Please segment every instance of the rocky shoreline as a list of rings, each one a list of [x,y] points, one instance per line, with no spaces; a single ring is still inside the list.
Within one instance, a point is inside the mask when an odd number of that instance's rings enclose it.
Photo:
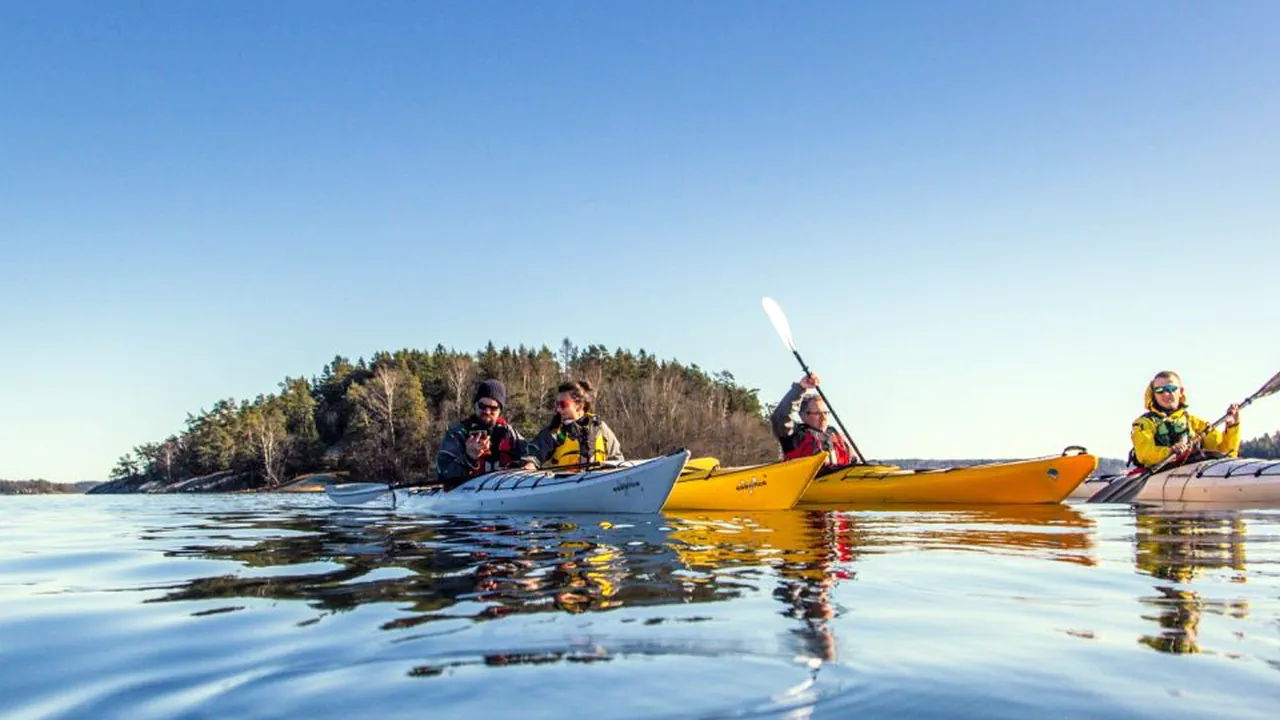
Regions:
[[[270,492],[322,492],[327,484],[345,481],[346,473],[315,473],[299,476],[281,485],[273,487],[266,486],[252,473],[224,471],[169,483],[128,479],[104,482],[88,490],[86,494],[163,494],[224,492],[247,493]]]

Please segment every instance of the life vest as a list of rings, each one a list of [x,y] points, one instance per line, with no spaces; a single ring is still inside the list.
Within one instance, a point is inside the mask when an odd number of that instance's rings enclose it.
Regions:
[[[488,453],[480,457],[478,466],[470,472],[472,477],[498,469],[509,467],[519,459],[519,451],[514,434],[504,418],[499,417],[490,428],[474,416],[461,422],[463,433],[463,443],[472,432],[487,431],[490,439],[490,449]]]
[[[822,452],[828,452],[825,466],[838,466],[847,465],[852,462],[852,453],[844,438],[832,428],[828,428],[825,432],[801,422],[792,436],[780,439],[784,459],[789,460],[813,455]]]
[[[1171,447],[1183,439],[1189,438],[1191,434],[1188,416],[1184,406],[1170,414],[1151,411],[1143,414],[1138,420],[1150,420],[1153,424],[1153,439],[1156,446],[1163,447]],[[1136,467],[1140,466],[1135,450],[1130,448],[1127,464]]]
[[[555,432],[554,438],[556,443],[548,464],[559,466],[569,466],[593,463],[602,463],[608,458],[604,436],[600,429],[600,421],[594,414],[587,414],[577,422],[562,424]]]
[[[1163,447],[1171,447],[1181,440],[1188,437],[1190,432],[1188,417],[1185,412],[1176,412],[1168,416],[1153,412],[1149,412],[1141,416],[1154,421],[1154,440],[1156,445]]]

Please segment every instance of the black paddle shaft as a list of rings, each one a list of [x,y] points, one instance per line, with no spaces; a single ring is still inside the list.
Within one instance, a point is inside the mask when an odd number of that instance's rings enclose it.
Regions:
[[[857,461],[865,462],[865,458],[860,451],[845,427],[831,404],[826,397],[820,387],[815,386],[815,388],[829,410],[847,441],[851,446]],[[803,360],[798,351],[793,349],[793,353],[807,376],[812,374],[806,363]]]

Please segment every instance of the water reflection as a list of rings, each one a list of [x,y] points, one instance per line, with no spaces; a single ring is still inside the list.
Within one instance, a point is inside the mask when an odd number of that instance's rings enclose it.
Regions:
[[[1245,548],[1247,523],[1242,511],[1231,509],[1193,509],[1136,505],[1136,565],[1139,570],[1163,582],[1154,586],[1157,595],[1142,598],[1141,602],[1154,610],[1156,615],[1143,614],[1144,619],[1154,621],[1160,628],[1159,633],[1142,635],[1139,642],[1158,651],[1176,654],[1190,654],[1203,652],[1199,640],[1202,617],[1205,613],[1242,619],[1248,617],[1249,605],[1245,599],[1209,600],[1187,586],[1215,571],[1228,571],[1226,579],[1232,583],[1247,583]]]
[[[974,506],[887,506],[883,508],[861,508],[855,513],[840,513],[855,518],[854,522],[845,524],[839,536],[843,548],[856,548],[858,552],[890,552],[904,549],[966,551],[990,554],[1011,554],[1085,565],[1095,565],[1093,529],[1094,521],[1076,509],[1063,504],[1040,504],[1036,505]]]
[[[781,614],[798,621],[799,625],[793,632],[799,654],[827,661],[837,659],[835,638],[828,622],[841,612],[832,602],[832,589],[838,581],[853,579],[854,573],[843,564],[853,559],[855,538],[850,517],[835,512],[810,510],[748,513],[672,513],[672,545],[681,563],[700,577],[726,582],[739,581],[743,578],[771,576],[771,596],[782,604]]]
[[[691,588],[675,574],[674,553],[665,546],[670,531],[661,517],[632,525],[601,523],[598,519],[478,518],[447,517],[409,522],[386,514],[334,514],[258,519],[252,516],[210,518],[210,524],[221,527],[232,524],[261,531],[266,536],[245,544],[184,546],[167,554],[232,561],[248,568],[278,567],[287,571],[263,576],[251,573],[194,579],[170,588],[158,601],[245,597],[303,600],[322,610],[338,611],[373,602],[395,602],[405,604],[409,615],[392,625],[399,628],[447,618],[491,619],[522,612],[606,610],[616,606],[710,601],[729,594],[710,583]]]
[[[750,513],[676,513],[613,523],[594,516],[537,517],[525,516],[407,518],[384,512],[347,510],[293,514],[228,513],[202,517],[198,525],[149,529],[155,539],[200,538],[166,554],[234,562],[245,571],[195,579],[160,588],[164,593],[149,602],[247,598],[301,600],[324,612],[346,611],[367,603],[394,602],[401,614],[384,625],[385,629],[410,628],[443,620],[487,621],[517,614],[605,612],[618,607],[666,607],[679,610],[678,615],[652,617],[645,623],[696,622],[707,619],[690,607],[764,592],[779,603],[778,614],[794,620],[794,652],[824,661],[838,658],[831,622],[844,611],[832,598],[836,585],[856,579],[854,567],[859,555],[915,548],[1027,554],[1058,561],[1092,564],[1089,518],[1064,505],[877,510],[808,510]]]
[[[1049,506],[820,509],[780,513],[698,513],[637,518],[561,517],[407,517],[383,508],[335,508],[307,498],[214,497],[57,499],[9,506],[0,549],[0,632],[6,671],[0,679],[1,715],[20,717],[309,717],[416,716],[554,716],[579,705],[596,717],[779,717],[783,716],[1024,717],[1047,713],[1072,717],[1132,717],[1137,702],[1152,715],[1264,718],[1276,694],[1280,513]],[[1229,663],[1168,655],[1194,652],[1242,661]],[[1146,677],[1140,699],[1128,677]]]

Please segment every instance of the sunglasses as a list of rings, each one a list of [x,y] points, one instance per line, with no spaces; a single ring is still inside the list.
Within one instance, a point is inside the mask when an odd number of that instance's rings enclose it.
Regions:
[[[569,399],[560,399],[562,400],[557,400],[556,405],[557,409],[565,409],[571,407],[576,401]]]
[[[827,416],[831,413],[825,410],[821,411],[811,411],[813,410],[804,412],[805,415],[820,416]]]
[[[477,403],[478,410],[485,411],[496,412],[500,410],[501,407],[500,404],[494,403]]]
[[[1157,394],[1169,394],[1177,392],[1180,389],[1178,385],[1174,384],[1167,384],[1165,385],[1153,386],[1153,392]]]

